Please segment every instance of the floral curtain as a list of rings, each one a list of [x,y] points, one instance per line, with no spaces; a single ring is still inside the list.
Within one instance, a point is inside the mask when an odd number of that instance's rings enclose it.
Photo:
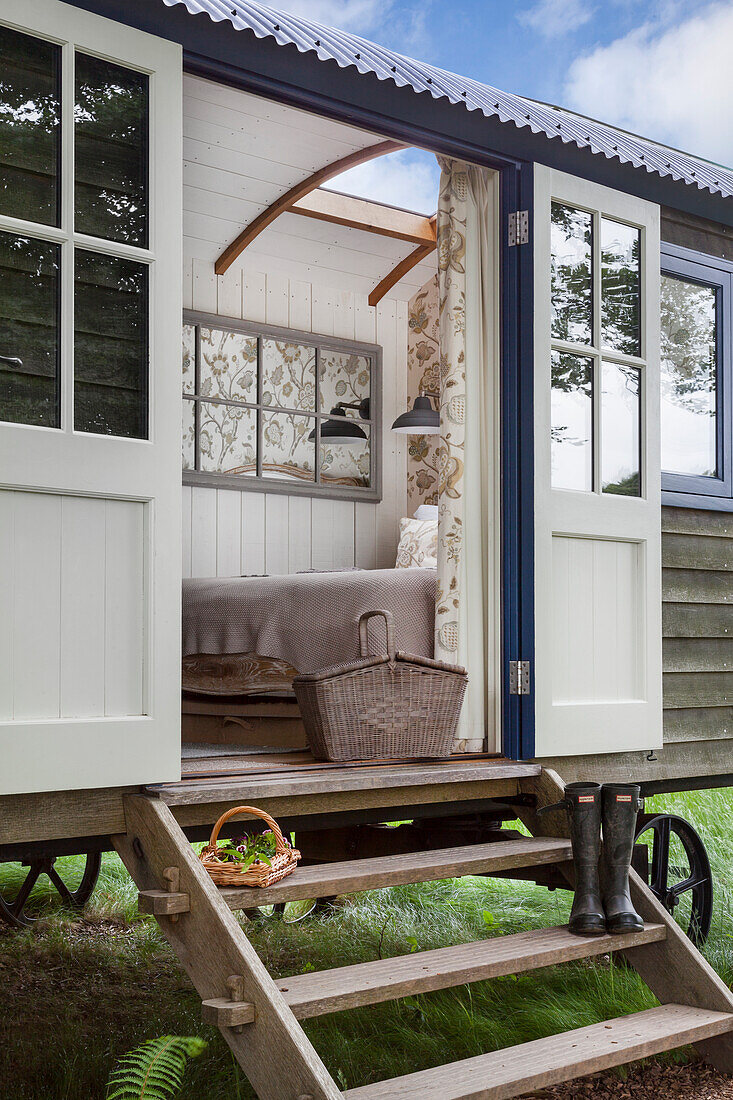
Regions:
[[[439,519],[435,643],[436,658],[467,666],[470,680],[455,751],[481,751],[493,729],[494,700],[490,671],[498,612],[493,559],[494,540],[489,538],[496,507],[495,444],[496,427],[494,289],[495,248],[493,239],[494,177],[482,169],[439,157],[441,176],[437,224],[440,346],[439,373],[441,423],[438,497]]]

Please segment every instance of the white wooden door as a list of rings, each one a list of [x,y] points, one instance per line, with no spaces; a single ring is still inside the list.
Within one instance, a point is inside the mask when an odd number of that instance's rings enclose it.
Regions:
[[[125,785],[180,777],[180,608],[181,48],[54,0],[4,0],[0,12],[0,132],[0,794]]]
[[[546,757],[650,749],[662,745],[660,424],[659,415],[659,207],[628,195],[538,166],[535,178],[535,536],[536,608],[535,689],[536,757]]]

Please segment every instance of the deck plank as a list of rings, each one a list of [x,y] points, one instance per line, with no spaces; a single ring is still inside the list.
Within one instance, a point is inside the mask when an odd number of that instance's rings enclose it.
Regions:
[[[299,867],[291,875],[270,887],[262,888],[222,888],[218,893],[232,909],[240,910],[292,900],[331,896],[412,883],[441,880],[568,861],[571,857],[571,844],[565,839],[523,837],[519,840],[501,841],[428,851],[423,851]]]
[[[343,1100],[502,1100],[610,1068],[733,1031],[733,1015],[676,1004],[667,1005],[490,1053],[347,1091]]]
[[[571,934],[566,926],[531,931],[394,957],[312,973],[298,974],[275,982],[297,1019],[310,1018],[355,1007],[448,988],[511,974],[517,974],[553,965],[592,957],[666,938],[665,927],[658,924],[650,924],[642,931],[629,936],[604,935],[592,938],[584,938]]]

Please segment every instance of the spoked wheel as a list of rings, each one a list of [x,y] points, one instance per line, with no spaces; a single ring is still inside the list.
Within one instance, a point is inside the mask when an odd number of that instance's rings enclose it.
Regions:
[[[27,905],[40,878],[44,875],[64,904],[71,908],[81,909],[91,896],[98,879],[101,863],[101,853],[92,852],[83,857],[39,857],[26,863],[0,864],[0,918],[13,927],[29,927],[36,918],[27,911]]]
[[[709,933],[712,918],[713,890],[712,872],[704,844],[696,830],[683,818],[673,815],[640,815],[634,851],[633,865],[665,908],[673,915],[695,945],[699,947],[703,945]]]

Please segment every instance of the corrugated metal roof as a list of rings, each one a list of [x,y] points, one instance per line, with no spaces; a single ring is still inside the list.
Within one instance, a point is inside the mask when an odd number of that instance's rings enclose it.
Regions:
[[[500,120],[591,151],[596,154],[726,197],[733,197],[733,171],[566,110],[518,96],[409,58],[357,36],[246,0],[163,0],[168,7],[182,2],[191,14],[205,13],[216,22],[229,21],[236,30],[250,30],[259,38],[272,37],[281,45],[295,45],[300,52],[315,52],[321,60],[333,60],[342,68],[353,67],[363,74],[371,73],[383,80],[459,104]]]

